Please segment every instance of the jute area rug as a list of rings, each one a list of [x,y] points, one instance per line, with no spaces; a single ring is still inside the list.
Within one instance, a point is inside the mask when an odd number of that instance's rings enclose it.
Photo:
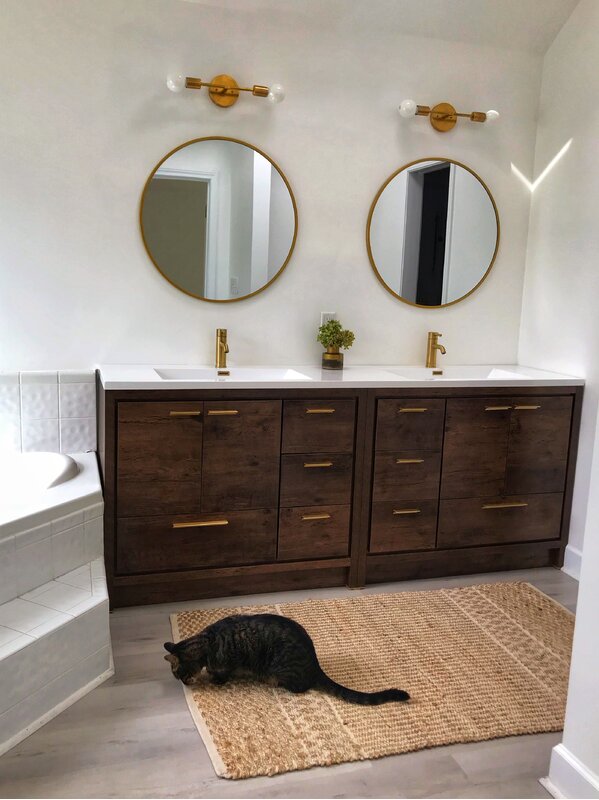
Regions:
[[[302,696],[247,680],[219,686],[184,687],[189,708],[219,776],[236,779],[387,756],[450,743],[481,741],[505,736],[562,730],[574,619],[568,611],[527,583],[498,583],[461,588],[352,597],[250,607],[206,609],[176,613],[171,618],[175,641],[189,637],[216,620],[233,613],[279,613],[299,621],[312,636],[322,668],[337,681],[352,688],[369,691],[395,687],[407,690],[413,698],[407,703],[393,703],[375,707],[355,706],[313,690]]]

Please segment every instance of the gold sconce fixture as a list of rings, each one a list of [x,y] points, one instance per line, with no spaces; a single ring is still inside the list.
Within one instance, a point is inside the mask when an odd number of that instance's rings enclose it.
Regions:
[[[201,78],[187,77],[180,74],[168,75],[166,83],[169,90],[178,93],[185,88],[200,90],[204,87],[208,88],[209,96],[213,103],[224,108],[232,106],[237,102],[240,92],[251,92],[254,96],[267,98],[271,103],[279,103],[285,98],[284,88],[279,84],[272,84],[271,86],[255,85],[251,87],[241,87],[230,75],[224,74],[218,75],[208,82],[204,82]]]
[[[402,117],[407,118],[415,116],[428,116],[431,124],[434,129],[440,132],[446,132],[452,129],[456,125],[458,117],[462,117],[470,119],[470,121],[482,123],[487,122],[491,123],[496,122],[500,115],[496,110],[490,110],[486,112],[480,112],[460,113],[449,103],[440,103],[432,107],[417,104],[414,100],[406,99],[399,105],[399,112]]]

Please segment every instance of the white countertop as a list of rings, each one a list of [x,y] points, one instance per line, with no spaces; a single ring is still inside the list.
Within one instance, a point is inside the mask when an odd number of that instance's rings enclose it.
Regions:
[[[203,365],[105,365],[99,367],[102,385],[106,390],[173,389],[322,389],[345,388],[426,388],[436,385],[440,387],[490,387],[581,386],[586,382],[582,378],[516,365],[441,365],[444,374],[433,376],[431,369],[415,366],[346,366],[342,371],[326,370],[313,366],[275,367],[247,367],[230,365],[228,376],[217,376],[216,368]]]

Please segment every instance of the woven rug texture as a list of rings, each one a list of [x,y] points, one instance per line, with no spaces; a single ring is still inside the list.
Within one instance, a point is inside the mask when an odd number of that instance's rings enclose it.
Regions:
[[[238,608],[210,608],[176,613],[171,618],[175,642],[193,635],[218,619],[234,613],[279,613],[301,622],[313,639],[321,666],[335,681],[364,692],[399,687],[412,695],[409,703],[392,703],[376,707],[356,706],[314,690],[300,696],[248,679],[216,687],[207,680],[199,687],[184,687],[189,708],[219,776],[236,779],[380,757],[459,742],[473,742],[514,735],[562,730],[574,623],[573,615],[534,587],[523,582],[476,585],[462,588],[370,595]]]

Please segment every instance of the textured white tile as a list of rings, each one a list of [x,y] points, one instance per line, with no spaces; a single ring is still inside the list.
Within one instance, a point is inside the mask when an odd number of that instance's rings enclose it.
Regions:
[[[91,570],[92,580],[103,578],[104,580],[106,577],[105,566],[103,558],[98,558],[91,562]]]
[[[72,616],[77,616],[86,612],[98,605],[104,600],[100,595],[94,595],[87,598],[74,606],[70,608],[68,613],[74,615]]]
[[[96,418],[93,417],[78,419],[62,419],[60,422],[60,448],[62,453],[74,453],[85,452],[96,449]]]
[[[87,560],[91,561],[102,556],[104,552],[104,540],[103,517],[97,517],[96,519],[85,521],[86,553]]]
[[[22,421],[22,448],[24,452],[35,452],[39,451],[54,452],[59,452],[59,434],[58,419],[28,419]]]
[[[51,538],[48,537],[40,541],[18,549],[16,551],[17,594],[21,595],[46,583],[53,579],[52,550]]]
[[[68,615],[64,614],[58,615],[38,626],[30,630],[27,635],[36,639],[38,639],[56,630],[62,626],[69,623],[75,615],[70,613]]]
[[[101,502],[89,507],[84,511],[85,517],[85,521],[91,520],[103,515],[104,506],[104,502]]]
[[[0,647],[20,636],[21,634],[13,629],[8,628],[0,625]]]
[[[86,553],[85,531],[83,524],[60,533],[54,534],[52,538],[52,553],[53,573],[55,577],[66,574],[87,562]]]
[[[58,373],[58,377],[59,383],[95,383],[95,370],[60,370]]]
[[[4,384],[0,383],[0,416],[6,415],[14,417],[20,415],[20,388],[18,384]]]
[[[4,415],[0,414],[0,452],[4,451],[13,452],[20,452],[22,444],[21,439],[21,420],[20,415]]]
[[[12,536],[5,539],[0,542],[0,604],[8,601],[14,599],[17,595],[16,569],[15,568],[16,558],[15,537]]]
[[[85,564],[85,565],[74,570],[66,574],[60,576],[56,578],[57,582],[66,584],[70,586],[86,590],[91,592],[91,571],[90,564]]]
[[[10,372],[2,371],[0,374],[0,386],[19,384],[19,372]]]
[[[55,383],[34,383],[21,385],[21,412],[23,419],[53,419],[58,418],[58,385]]]
[[[32,629],[48,622],[58,615],[68,619],[68,615],[60,613],[59,609],[55,609],[18,598],[0,606],[0,625],[13,629],[22,633],[29,633]]]
[[[53,580],[48,582],[22,595],[20,599],[29,600],[33,600],[39,595],[51,588],[54,582]]]
[[[61,383],[59,386],[60,410],[60,418],[86,418],[95,417],[96,411],[96,398],[95,394],[96,390],[94,383]]]
[[[21,532],[16,535],[15,543],[17,549],[28,546],[41,541],[51,536],[52,532],[52,527],[51,523],[46,523],[29,530]]]
[[[84,511],[79,511],[71,514],[60,517],[52,521],[52,532],[55,534],[82,524],[84,520]]]
[[[102,598],[104,599],[108,597],[108,594],[106,580],[105,578],[97,578],[92,580],[92,594],[96,597]]]
[[[58,383],[58,371],[22,371],[20,374],[20,380],[21,384],[44,383],[44,384],[51,383]]]
[[[17,633],[17,637],[4,644],[0,645],[0,661],[5,658],[12,655],[36,640],[28,634]],[[11,705],[12,701],[10,698],[0,698],[0,708],[4,702]],[[0,724],[0,730],[3,730],[1,726]]]

